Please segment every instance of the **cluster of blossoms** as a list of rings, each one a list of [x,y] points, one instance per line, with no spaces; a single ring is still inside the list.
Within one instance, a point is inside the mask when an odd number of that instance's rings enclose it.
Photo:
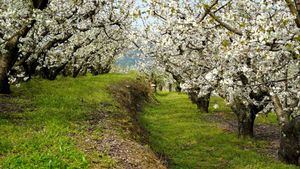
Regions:
[[[123,50],[127,49],[128,43],[128,32],[131,26],[132,20],[130,15],[133,2],[129,0],[115,0],[111,1],[95,0],[50,0],[40,0],[38,6],[30,0],[6,0],[0,2],[0,48],[2,56],[9,54],[10,60],[10,68],[5,72],[10,74],[10,79],[14,80],[17,77],[21,77],[27,80],[33,75],[39,74],[48,79],[54,79],[61,72],[66,75],[71,75],[75,77],[80,73],[84,73],[88,70],[95,74],[106,73],[110,70],[110,66]],[[9,43],[13,43],[13,49],[6,48]],[[12,41],[15,37],[16,41]],[[44,4],[44,7],[39,6]]]
[[[281,1],[263,1],[259,2],[251,1],[219,3],[205,4],[185,3],[173,1],[169,3],[155,1],[150,3],[150,10],[153,15],[161,19],[161,23],[152,26],[148,25],[146,30],[149,30],[143,37],[146,42],[143,47],[143,51],[147,51],[147,55],[153,57],[158,61],[159,65],[164,67],[166,71],[170,71],[175,75],[180,77],[183,88],[187,90],[200,87],[199,96],[204,95],[213,90],[226,99],[230,103],[234,103],[234,96],[240,96],[247,105],[251,103],[259,105],[258,101],[250,97],[252,92],[257,93],[264,89],[271,95],[277,94],[283,98],[289,98],[294,101],[299,97],[299,53],[300,49],[299,40],[299,29],[294,22],[295,18],[290,12],[285,2]],[[292,107],[297,111],[298,105]],[[283,86],[288,85],[288,90]]]
[[[146,1],[147,8],[141,13],[149,13],[142,15],[145,20],[153,20],[145,27],[144,34],[140,37],[144,43],[138,46],[141,50],[145,51],[145,56],[154,58],[161,67],[172,74],[184,90],[194,93],[200,98],[213,91],[228,101],[237,116],[240,134],[253,135],[253,126],[256,115],[261,111],[268,112],[272,109],[276,112],[282,131],[299,117],[300,113],[300,42],[299,15],[292,1],[277,0],[255,1],[250,0],[240,1],[223,1],[213,0],[207,3],[195,1],[156,1]]]

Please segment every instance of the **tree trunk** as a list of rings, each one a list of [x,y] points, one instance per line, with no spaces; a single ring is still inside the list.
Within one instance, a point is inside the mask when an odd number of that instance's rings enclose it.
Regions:
[[[10,87],[7,75],[2,75],[4,74],[0,73],[0,94],[7,94],[11,93],[10,88]]]
[[[158,85],[154,84],[154,93],[157,93],[157,86]]]
[[[283,107],[281,102],[278,96],[277,95],[273,95],[271,98],[274,105],[275,112],[280,126],[280,128],[282,128],[287,124],[288,124],[290,120],[289,121],[289,117],[288,113],[283,110]]]
[[[64,68],[61,73],[61,74],[63,77],[67,77],[68,76],[67,69],[68,68]]]
[[[0,55],[0,94],[8,94],[12,91],[10,91],[10,87],[8,79],[8,75],[7,74],[9,70],[9,55]]]
[[[254,128],[255,114],[251,113],[249,115],[249,112],[245,111],[247,112],[239,112],[238,114],[236,113],[238,120],[238,136],[241,137],[253,137],[254,135]]]
[[[100,73],[96,70],[97,69],[92,66],[90,67],[89,68],[91,72],[94,76],[96,76]]]
[[[8,73],[15,63],[17,61],[18,53],[17,43],[19,38],[18,36],[14,36],[16,37],[12,37],[6,44],[5,47],[6,53],[0,53],[0,94],[8,94],[12,91],[10,91],[10,87],[8,79]]]
[[[198,97],[198,93],[196,92],[190,92],[189,95],[190,99],[193,103],[197,105],[198,109],[202,112],[208,113],[209,112],[208,107],[209,109],[209,105],[211,93],[209,93],[206,95],[202,97]]]
[[[168,86],[169,92],[172,92],[172,85],[171,82]]]
[[[72,77],[75,78],[78,76],[81,70],[83,65],[79,65],[81,66],[77,69],[75,67],[73,68]]]
[[[87,73],[87,66],[84,66],[83,70],[82,71],[82,75],[86,75]]]
[[[256,115],[259,111],[255,109],[254,108],[253,106],[249,106],[249,107],[243,104],[241,100],[237,99],[235,99],[234,103],[231,107],[233,111],[237,117],[238,125],[238,136],[241,137],[245,138],[246,137],[253,137],[254,135],[254,123]]]
[[[110,72],[111,70],[111,66],[109,65],[107,66],[103,69],[101,74],[106,74]]]
[[[50,75],[50,71],[47,67],[43,67],[40,69],[40,73],[39,73],[41,77],[45,79],[49,79]]]
[[[208,93],[208,94],[204,96],[197,99],[197,104],[196,102],[198,109],[202,112],[208,113],[209,112],[208,107],[209,109],[209,105],[211,93]]]
[[[80,71],[80,69],[78,69],[74,71],[73,70],[72,77],[75,78],[79,75]]]
[[[180,93],[182,90],[180,86],[180,83],[176,83],[175,91]]]
[[[161,85],[159,85],[159,91],[163,91],[163,86]]]
[[[66,62],[64,63],[51,71],[50,72],[50,76],[49,80],[55,80],[56,78],[63,69],[64,71],[64,69],[68,63],[69,62]]]
[[[290,121],[289,123],[283,126],[281,131],[280,146],[278,153],[279,157],[280,160],[285,162],[289,164],[292,164],[300,166],[300,116],[298,116]]]
[[[281,102],[278,96],[273,94],[272,99],[277,117],[280,127],[281,131],[280,138],[280,147],[278,152],[279,158],[280,160],[290,164],[300,165],[300,115],[295,118],[290,120],[289,117],[289,113],[285,111],[284,110]]]

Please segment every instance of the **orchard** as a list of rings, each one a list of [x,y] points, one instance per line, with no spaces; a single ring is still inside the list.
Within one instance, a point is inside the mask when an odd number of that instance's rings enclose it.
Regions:
[[[168,84],[176,82],[176,90],[187,94],[192,103],[196,104],[200,112],[209,114],[210,99],[214,96],[224,99],[236,117],[238,139],[252,139],[255,135],[255,119],[262,114],[275,113],[279,129],[280,143],[278,150],[278,158],[287,164],[300,165],[300,0],[263,0],[259,1],[251,0],[236,1],[232,0],[189,1],[179,0],[143,0],[139,1],[121,0],[0,0],[0,94],[7,94],[14,93],[10,86],[25,84],[32,79],[40,79],[54,80],[58,77],[79,77],[91,74],[95,76],[109,73],[117,59],[131,51],[137,51],[137,55],[143,61],[135,68],[149,80],[155,87],[164,79]]]

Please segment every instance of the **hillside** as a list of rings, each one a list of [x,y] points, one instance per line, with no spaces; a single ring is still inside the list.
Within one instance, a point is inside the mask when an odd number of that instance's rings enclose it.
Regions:
[[[0,168],[165,168],[156,156],[152,153],[150,149],[139,141],[139,136],[134,131],[138,128],[131,114],[127,111],[115,101],[108,90],[108,87],[120,81],[134,79],[134,75],[109,74],[95,77],[91,76],[76,78],[60,78],[55,81],[51,81],[36,79],[17,88],[12,88],[15,92],[10,96],[3,95],[0,98]]]

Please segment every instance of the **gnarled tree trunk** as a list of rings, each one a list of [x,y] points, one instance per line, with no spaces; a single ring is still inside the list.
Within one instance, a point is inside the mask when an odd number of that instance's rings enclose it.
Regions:
[[[163,91],[163,86],[161,85],[159,85],[159,91]]]
[[[300,165],[300,117],[298,116],[290,121],[289,123],[283,126],[282,127],[281,131],[280,146],[278,153],[279,154],[279,158],[280,160],[290,164]]]
[[[238,100],[236,100],[234,104],[231,107],[237,118],[238,124],[238,136],[241,137],[253,137],[254,135],[254,126],[255,116],[254,112],[251,112],[249,108],[240,101]]]
[[[191,101],[195,104],[197,105],[198,109],[202,112],[208,113],[209,112],[208,107],[209,109],[209,105],[211,93],[209,93],[206,95],[202,97],[198,97],[198,93],[196,92],[189,92],[189,96]]]
[[[172,92],[172,89],[173,87],[171,83],[169,83],[168,86],[168,91],[171,92]]]
[[[74,66],[72,73],[72,77],[75,78],[78,76],[82,68],[82,64],[77,70]]]
[[[182,90],[181,86],[180,88],[180,83],[177,82],[175,85],[177,85],[175,87],[175,91],[180,93]]]
[[[8,73],[16,61],[17,60],[18,52],[17,43],[19,38],[20,37],[16,36],[12,38],[6,43],[5,48],[6,52],[4,53],[0,53],[0,94],[9,94],[10,92],[10,87],[8,79]]]
[[[235,98],[234,102],[231,106],[231,108],[235,114],[237,118],[238,124],[238,136],[241,137],[253,137],[254,135],[254,124],[256,116],[256,114],[260,112],[263,108],[263,106],[257,106],[252,104],[248,105],[245,105],[240,99],[236,98]]]
[[[277,95],[275,95],[271,97],[274,105],[277,118],[279,122],[281,131],[280,138],[280,147],[278,152],[279,158],[280,160],[290,164],[300,165],[300,116],[297,117],[292,119],[289,119],[289,113],[285,111],[284,110],[279,98]]]
[[[26,35],[30,30],[33,25],[34,25],[35,21],[32,21],[30,25],[25,25],[13,36],[7,41],[5,47],[6,53],[0,53],[0,93],[5,94],[10,93],[10,87],[8,81],[8,77],[7,75],[8,73],[14,65],[18,58],[18,48],[17,44],[21,36],[26,36]],[[46,8],[48,4],[48,0],[32,0],[32,1],[34,8],[40,9],[42,10]]]
[[[0,56],[0,94],[9,94],[10,92],[10,87],[7,74],[9,69],[9,56],[3,54],[1,55]]]
[[[256,117],[254,113],[249,113],[249,110],[245,111],[242,112],[236,113],[238,120],[238,133],[239,137],[253,137],[254,135],[254,127],[255,117]]]
[[[6,94],[10,93],[10,88],[8,80],[8,73],[17,61],[19,54],[18,55],[18,50],[19,50],[17,45],[20,37],[25,37],[35,23],[34,19],[29,25],[25,25],[17,32],[6,42],[5,47],[6,52],[4,53],[0,53],[0,94]],[[40,9],[42,10],[46,8],[48,4],[49,0],[32,0],[32,1],[34,8]]]

